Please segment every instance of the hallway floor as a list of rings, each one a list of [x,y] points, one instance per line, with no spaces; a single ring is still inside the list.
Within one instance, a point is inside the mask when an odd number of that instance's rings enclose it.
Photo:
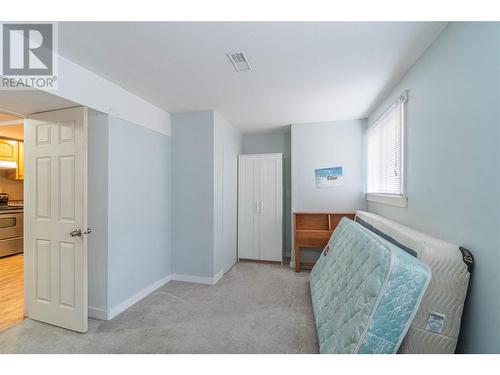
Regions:
[[[21,323],[0,333],[0,353],[318,353],[318,346],[310,297],[307,271],[296,274],[290,269],[274,265],[250,263],[237,263],[215,286],[178,282],[170,282],[110,321],[89,320],[89,331],[84,335],[27,319]]]
[[[22,254],[0,258],[0,331],[1,331],[17,323],[23,319],[24,315],[24,258]]]

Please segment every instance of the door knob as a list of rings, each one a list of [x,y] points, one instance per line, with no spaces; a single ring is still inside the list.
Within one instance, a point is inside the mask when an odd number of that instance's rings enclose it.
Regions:
[[[89,234],[93,231],[92,230],[91,228],[86,228],[88,229],[84,232],[82,233],[85,234]]]
[[[81,229],[78,229],[71,231],[70,234],[71,237],[80,237],[82,236],[82,232]]]

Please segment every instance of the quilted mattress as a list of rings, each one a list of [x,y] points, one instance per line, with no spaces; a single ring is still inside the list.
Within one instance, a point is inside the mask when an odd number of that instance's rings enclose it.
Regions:
[[[321,353],[396,353],[417,310],[431,277],[431,273],[428,267],[414,257],[360,225],[349,219],[343,218],[332,235],[328,244],[310,274],[310,285],[313,308]]]
[[[466,298],[470,274],[473,264],[472,254],[467,250],[454,244],[439,240],[372,213],[358,211],[355,220],[367,228],[402,248],[429,266],[432,272],[432,279],[413,321],[399,351],[401,353],[454,353],[460,330],[460,325],[464,302]]]

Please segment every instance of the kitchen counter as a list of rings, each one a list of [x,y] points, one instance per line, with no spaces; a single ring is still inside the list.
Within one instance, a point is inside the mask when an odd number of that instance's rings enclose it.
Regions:
[[[16,207],[10,206],[12,207],[0,207],[0,216],[1,214],[14,213],[23,213],[23,207]]]

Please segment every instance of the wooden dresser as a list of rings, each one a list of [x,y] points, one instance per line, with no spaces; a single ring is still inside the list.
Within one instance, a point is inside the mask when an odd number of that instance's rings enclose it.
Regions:
[[[355,214],[351,212],[345,213],[335,213],[303,212],[294,212],[294,245],[295,267],[295,272],[300,272],[301,268],[312,268],[315,262],[301,262],[301,248],[318,248],[323,249],[326,245],[337,225],[344,216],[354,220]]]

